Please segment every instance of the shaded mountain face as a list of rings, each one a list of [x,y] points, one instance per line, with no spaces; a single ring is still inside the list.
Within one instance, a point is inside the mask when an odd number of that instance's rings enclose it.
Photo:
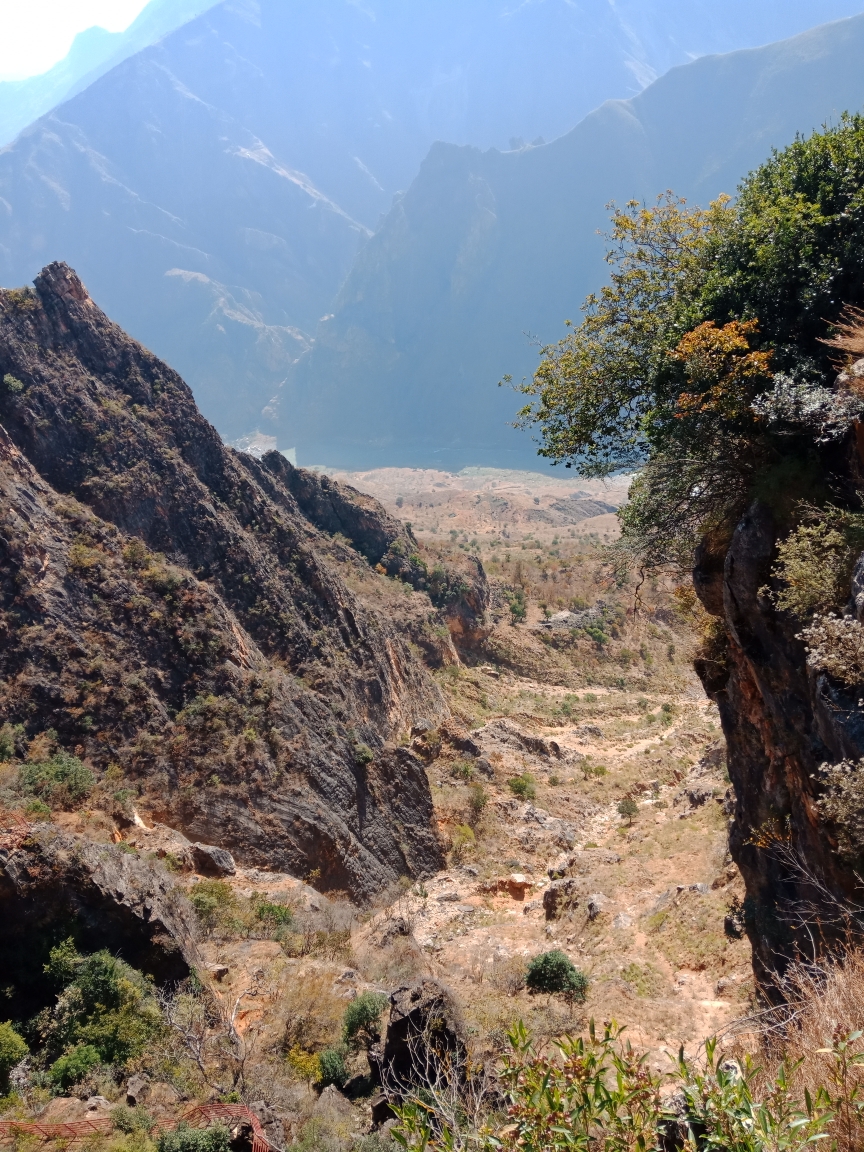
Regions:
[[[365,898],[403,874],[420,875],[441,865],[425,772],[411,751],[388,744],[418,719],[445,715],[444,700],[406,641],[411,629],[399,609],[350,592],[346,579],[392,585],[370,565],[402,565],[406,579],[423,580],[413,539],[373,501],[344,486],[295,470],[276,452],[259,461],[224,447],[215,429],[201,417],[183,380],[104,317],[69,267],[57,263],[42,270],[33,289],[0,292],[0,715],[32,737],[44,732],[103,772],[127,777],[142,812],[187,832],[192,839],[222,845],[243,861],[303,876],[315,870],[322,886]]]
[[[546,146],[511,153],[435,144],[416,180],[360,254],[330,316],[320,324],[314,346],[295,368],[280,409],[281,439],[299,446],[300,459],[325,459],[346,468],[407,464],[454,469],[471,464],[528,466],[535,457],[530,437],[509,427],[520,399],[495,384],[508,372],[518,381],[536,366],[536,345],[562,337],[564,318],[578,319],[581,300],[605,281],[603,228],[608,224],[607,202],[653,198],[667,187],[703,205],[722,192],[733,193],[740,178],[777,148],[864,104],[864,18],[859,16],[762,49],[706,58],[674,70],[631,101],[606,103],[567,135]]]
[[[627,0],[612,6],[604,0],[551,0],[514,6],[499,0],[363,0],[238,0],[222,4],[123,63],[32,127],[0,155],[0,283],[28,283],[47,260],[63,259],[78,269],[99,299],[126,329],[178,369],[191,384],[204,413],[228,439],[277,428],[273,400],[294,362],[307,351],[319,320],[333,311],[333,301],[357,254],[436,139],[505,149],[563,133],[606,97],[631,95],[658,73],[692,55],[763,41],[847,11],[851,0],[734,1],[718,16],[716,6],[682,0]],[[518,343],[534,312],[507,318]],[[568,297],[557,295],[546,320],[559,319]]]

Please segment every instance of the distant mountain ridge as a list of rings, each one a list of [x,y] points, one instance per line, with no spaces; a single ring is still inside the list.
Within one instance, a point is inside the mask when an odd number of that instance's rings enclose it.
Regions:
[[[79,33],[66,57],[45,73],[22,80],[0,82],[0,147],[10,142],[27,126],[59,104],[83,90],[119,63],[150,45],[214,5],[218,0],[151,0],[125,32],[111,33],[100,27],[94,26]]]
[[[365,379],[350,355],[331,361],[349,398],[328,391],[338,405],[331,429],[309,398],[331,347],[322,328],[324,354],[308,357],[322,315],[343,314],[345,295],[333,305],[355,262],[352,285],[392,240],[392,197],[409,186],[428,153],[417,189],[456,152],[433,141],[446,138],[465,150],[460,164],[475,168],[475,145],[500,144],[471,177],[494,189],[482,167],[532,171],[562,150],[523,143],[559,135],[606,96],[634,92],[645,78],[692,53],[759,40],[769,32],[849,9],[850,0],[769,0],[757,5],[731,0],[720,17],[714,5],[686,0],[546,0],[514,6],[499,0],[291,0],[227,0],[123,62],[32,126],[0,154],[0,284],[26,284],[49,260],[62,259],[79,269],[99,304],[189,381],[203,411],[227,439],[278,432],[280,448],[299,444],[301,462],[347,463],[340,427]],[[377,390],[376,380],[360,403],[354,447],[409,459],[411,410],[416,409],[433,455],[453,434],[425,416],[422,400],[396,380],[396,393]],[[508,348],[523,354],[524,329],[554,334],[561,316],[575,307],[574,281],[569,278],[531,291],[545,306],[506,313]],[[453,275],[469,312],[502,227],[487,228],[483,192],[467,199],[480,206]],[[493,423],[498,437],[467,463],[507,463],[515,438],[500,422],[504,406],[484,401],[452,409],[480,450]],[[397,320],[399,363],[429,342],[423,315]],[[467,358],[458,391],[489,396],[487,366]],[[514,204],[513,229],[546,243],[556,233],[534,229],[528,202],[522,217]],[[597,214],[586,200],[585,258],[593,260]],[[522,279],[535,268],[528,251],[506,271]],[[497,330],[476,313],[477,341],[487,342]],[[375,344],[377,319],[355,328]],[[508,353],[500,359],[503,372],[523,363]],[[421,300],[409,279],[403,303]],[[285,382],[302,357],[296,390]],[[580,179],[552,166],[549,179]],[[370,236],[386,218],[385,230],[365,249]],[[628,196],[629,176],[612,186]],[[400,209],[418,202],[413,188]],[[610,182],[598,172],[599,195]],[[583,233],[577,219],[565,227]],[[418,277],[430,270],[420,259]]]
[[[580,301],[605,280],[603,229],[608,222],[607,202],[652,198],[667,188],[703,204],[723,192],[734,193],[739,180],[774,148],[864,105],[864,17],[854,17],[768,47],[706,58],[673,70],[634,99],[606,103],[565,136],[544,147],[510,154],[436,143],[414,183],[358,257],[329,317],[319,325],[315,343],[296,367],[281,402],[279,439],[299,446],[299,459],[323,459],[341,468],[405,465],[457,469],[470,462],[525,467],[537,456],[529,436],[509,427],[520,399],[495,384],[506,373],[529,376],[537,362],[535,344],[560,338],[565,318],[578,319]]]

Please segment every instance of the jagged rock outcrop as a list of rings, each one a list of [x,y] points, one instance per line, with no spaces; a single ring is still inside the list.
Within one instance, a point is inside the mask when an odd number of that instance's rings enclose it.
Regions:
[[[406,533],[368,498],[268,457],[261,461],[227,448],[200,414],[184,381],[104,316],[69,267],[53,263],[36,278],[34,289],[0,291],[0,718],[23,725],[29,739],[50,728],[61,745],[86,760],[100,776],[110,768],[143,812],[199,841],[224,847],[240,862],[317,878],[316,884],[364,898],[402,874],[422,875],[442,863],[422,762],[393,743],[419,717],[444,718],[445,700],[405,640],[388,582],[369,567],[380,547],[387,556]],[[351,591],[345,577],[372,589],[366,596]],[[375,602],[376,579],[390,600]]]
[[[0,850],[0,970],[21,1002],[6,1007],[23,1016],[44,1000],[45,966],[49,949],[71,934],[84,951],[106,948],[162,982],[180,980],[201,963],[196,950],[196,921],[192,908],[165,871],[133,853],[62,832],[52,825],[37,825],[16,845]]]
[[[728,770],[736,794],[729,849],[747,884],[744,921],[753,949],[754,971],[765,993],[772,996],[772,978],[793,958],[807,959],[846,940],[849,924],[842,905],[860,904],[857,875],[838,855],[836,840],[817,810],[820,787],[817,771],[822,763],[864,757],[864,730],[857,692],[848,693],[808,670],[800,622],[777,610],[767,593],[779,530],[769,506],[757,501],[740,520],[730,541],[706,541],[698,551],[693,583],[705,609],[724,624],[697,660],[697,670],[709,695],[717,702],[727,745]]]
[[[424,978],[413,984],[400,986],[390,995],[390,1015],[382,1045],[373,1047],[369,1054],[370,1063],[390,1099],[396,1097],[408,1086],[443,1086],[449,1083],[458,1083],[465,1075],[467,1054],[459,1012],[451,994],[443,984],[431,978]]]

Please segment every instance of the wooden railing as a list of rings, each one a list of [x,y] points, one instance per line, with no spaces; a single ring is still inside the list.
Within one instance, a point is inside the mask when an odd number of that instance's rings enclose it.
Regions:
[[[0,1144],[13,1142],[23,1136],[35,1136],[42,1142],[63,1141],[65,1145],[70,1146],[97,1135],[108,1135],[115,1129],[111,1117],[99,1117],[93,1119],[64,1123],[41,1123],[37,1121],[0,1121]],[[250,1124],[252,1131],[252,1152],[280,1152],[277,1146],[271,1143],[264,1133],[258,1118],[250,1109],[240,1104],[216,1104],[197,1106],[176,1119],[158,1122],[154,1126],[153,1133],[175,1130],[181,1123],[196,1128],[205,1128],[215,1123],[224,1122],[229,1127],[231,1122],[244,1121]]]

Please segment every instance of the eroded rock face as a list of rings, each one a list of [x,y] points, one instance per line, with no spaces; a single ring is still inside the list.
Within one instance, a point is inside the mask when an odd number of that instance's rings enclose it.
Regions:
[[[442,865],[425,774],[418,758],[390,745],[421,716],[439,722],[447,713],[443,697],[407,642],[397,609],[351,592],[344,575],[370,572],[370,562],[409,551],[405,530],[369,498],[270,458],[260,461],[227,448],[198,411],[184,381],[102,315],[70,268],[55,263],[42,271],[33,290],[0,291],[0,714],[33,735],[48,729],[99,772],[115,763],[140,793],[140,810],[199,841],[229,850],[240,863],[320,878],[317,884],[365,898],[403,874],[424,875]]]
[[[864,757],[864,734],[855,700],[847,699],[823,677],[809,675],[798,622],[778,612],[762,590],[769,584],[778,530],[768,507],[756,502],[739,523],[720,564],[720,549],[702,546],[693,581],[705,609],[724,620],[726,637],[696,663],[706,691],[718,704],[728,749],[728,768],[735,792],[735,808],[730,830],[730,850],[746,882],[745,925],[753,947],[754,971],[769,996],[772,974],[798,955],[804,958],[833,945],[846,934],[836,901],[853,900],[858,882],[851,869],[839,859],[831,833],[819,819],[817,770],[822,762]],[[819,881],[818,885],[809,882],[806,872]]]
[[[424,978],[416,983],[398,988],[390,996],[390,1016],[382,1048],[370,1052],[370,1060],[389,1098],[398,1097],[400,1090],[407,1085],[427,1085],[463,1076],[465,1071],[466,1050],[457,1008],[453,999],[446,987],[434,979]]]
[[[108,949],[162,983],[182,980],[200,961],[196,948],[196,920],[190,905],[163,870],[133,853],[62,832],[50,824],[35,825],[17,845],[0,851],[0,968],[22,1002],[8,1008],[26,1016],[33,1004],[39,1008],[48,950],[71,934],[83,952]]]

